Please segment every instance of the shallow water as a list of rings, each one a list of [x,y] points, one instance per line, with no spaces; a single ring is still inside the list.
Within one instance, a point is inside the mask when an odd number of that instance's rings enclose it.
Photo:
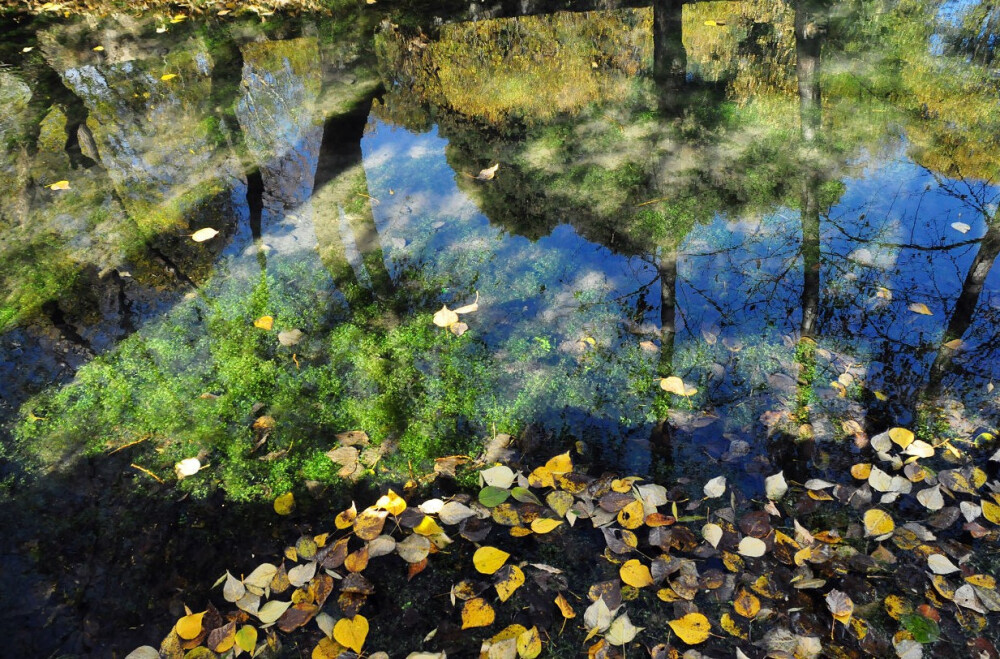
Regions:
[[[753,2],[718,2],[501,17],[412,16],[400,11],[335,18],[214,19],[177,25],[124,17],[23,26],[3,47],[0,74],[0,376],[3,474],[28,479],[38,467],[140,441],[129,458],[169,478],[174,461],[198,455],[214,470],[187,490],[258,502],[306,480],[335,483],[337,470],[324,455],[338,432],[363,428],[396,470],[427,469],[434,456],[471,452],[496,432],[516,435],[526,450],[548,451],[576,441],[595,465],[648,473],[727,470],[752,488],[776,465],[798,474],[843,462],[853,435],[899,425],[967,434],[997,423],[1000,228],[998,76],[989,40],[961,21],[978,4],[919,2],[877,13],[868,2],[837,3],[828,9]],[[461,337],[431,324],[434,311],[477,301]],[[665,393],[658,382],[678,375],[692,395]],[[251,423],[265,413],[277,423],[264,437]],[[301,330],[301,341],[283,346],[277,334]],[[196,243],[190,234],[207,226],[219,235]],[[275,318],[271,331],[253,326],[262,315]]]

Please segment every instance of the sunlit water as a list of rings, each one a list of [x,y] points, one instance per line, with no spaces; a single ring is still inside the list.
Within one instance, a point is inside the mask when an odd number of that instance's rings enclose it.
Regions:
[[[502,18],[476,22],[395,17],[400,27],[368,17],[172,25],[162,34],[157,19],[51,24],[4,43],[0,73],[0,374],[7,474],[153,437],[131,457],[168,477],[174,461],[197,455],[213,465],[212,486],[237,499],[256,500],[306,480],[335,481],[325,456],[338,432],[361,429],[386,448],[390,467],[427,469],[435,455],[470,452],[496,433],[514,434],[529,453],[577,445],[594,465],[643,473],[729,472],[753,489],[772,470],[824,470],[851,451],[853,436],[898,424],[966,434],[996,424],[1000,306],[997,72],[984,35],[962,33],[962,16],[979,5],[923,3],[923,13],[867,13],[866,2],[816,9],[759,3],[698,3],[693,5]],[[434,312],[477,302],[460,337],[431,323]],[[277,423],[258,454],[252,421],[265,413]],[[659,382],[677,375],[690,395],[666,393]],[[189,237],[206,226],[220,233],[204,243]],[[284,346],[277,334],[301,330],[301,340]],[[271,331],[253,326],[262,315],[275,318]]]

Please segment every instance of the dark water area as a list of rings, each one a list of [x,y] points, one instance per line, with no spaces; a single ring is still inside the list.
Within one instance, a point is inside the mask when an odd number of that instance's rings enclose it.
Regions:
[[[997,9],[977,2],[715,2],[586,7],[532,5],[428,11],[376,6],[323,16],[206,19],[169,23],[157,18],[8,19],[0,52],[0,520],[4,608],[3,616],[29,656],[118,656],[162,632],[165,601],[226,566],[224,551],[275,551],[292,522],[274,522],[270,501],[283,491],[340,486],[339,467],[325,456],[340,431],[365,430],[375,447],[360,469],[376,481],[427,471],[436,456],[474,453],[497,432],[513,435],[524,453],[548,454],[574,445],[594,468],[657,476],[728,474],[753,494],[777,468],[802,479],[853,463],[857,438],[898,424],[931,436],[974,436],[998,423],[1000,288],[1000,70],[995,57]],[[436,311],[475,303],[461,335],[431,322]],[[175,486],[174,463],[195,456],[207,467]],[[125,584],[143,596],[114,597],[126,564]],[[683,396],[660,387],[670,375],[681,379]],[[268,531],[245,543],[250,528]]]

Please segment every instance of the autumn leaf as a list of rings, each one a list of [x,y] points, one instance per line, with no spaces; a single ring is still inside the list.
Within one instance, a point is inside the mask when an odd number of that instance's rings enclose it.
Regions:
[[[636,559],[632,559],[625,562],[620,569],[620,576],[623,582],[633,587],[640,588],[653,584],[653,579],[649,568]]]
[[[258,634],[256,628],[250,625],[244,625],[240,630],[236,632],[235,639],[236,645],[245,652],[251,653],[255,650]]]
[[[379,498],[375,505],[375,508],[387,511],[391,515],[398,516],[407,509],[407,504],[405,500],[390,489],[386,494]]]
[[[576,614],[571,605],[563,594],[559,592],[554,601],[564,618],[567,619],[575,618]]]
[[[177,78],[177,74],[169,73],[170,74],[165,74],[160,77],[161,82],[162,81],[169,81],[174,79]]]
[[[294,496],[292,492],[288,492],[277,497],[274,501],[273,507],[276,513],[283,516],[289,515],[294,511],[295,505]]]
[[[540,655],[542,648],[542,642],[537,627],[533,626],[532,628],[525,631],[518,636],[516,646],[518,655],[520,659],[534,659]]]
[[[726,480],[725,476],[718,476],[708,481],[704,487],[704,493],[707,498],[716,498],[720,497],[724,494],[726,487]]]
[[[689,645],[694,645],[699,644],[709,639],[711,626],[706,616],[700,613],[690,613],[677,620],[667,622],[671,628],[683,642]]]
[[[915,302],[908,305],[908,309],[913,312],[922,315],[933,315],[933,312],[923,303]]]
[[[495,176],[499,168],[499,162],[489,167],[485,168],[480,171],[474,178],[481,181],[487,181],[492,180]]]
[[[192,476],[198,473],[202,467],[200,460],[196,457],[192,458],[188,458],[180,461],[175,464],[174,469],[178,480],[183,480],[184,478]]]
[[[760,609],[760,600],[756,596],[744,589],[740,589],[733,601],[735,612],[747,619],[752,619],[756,616]]]
[[[474,553],[473,560],[474,566],[478,572],[489,575],[494,573],[501,568],[510,556],[510,554],[494,547],[485,546],[480,548]]]
[[[346,647],[351,649],[360,655],[369,631],[369,624],[367,619],[363,616],[359,614],[349,619],[345,618],[338,620],[334,627],[333,634],[334,640]]]
[[[751,557],[762,557],[766,551],[766,545],[762,540],[749,536],[745,536],[740,542],[737,549],[738,553],[744,556]]]
[[[545,534],[550,532],[562,524],[562,521],[549,518],[544,518],[540,517],[533,520],[530,525],[533,532],[539,534]]]
[[[496,574],[498,579],[495,584],[496,589],[500,600],[504,602],[508,600],[518,588],[525,583],[525,576],[522,570],[518,567],[514,565],[507,565],[500,569]]]
[[[605,635],[605,639],[610,643],[614,645],[623,646],[631,642],[642,628],[632,624],[626,612],[614,620],[609,627]]]
[[[835,620],[842,623],[844,625],[848,625],[852,616],[854,608],[853,601],[844,593],[838,590],[832,590],[826,596],[825,600]]]
[[[482,598],[474,598],[466,601],[461,612],[462,624],[462,629],[482,627],[488,626],[494,622],[495,617],[495,613],[492,607]]]
[[[196,638],[202,631],[202,621],[206,612],[204,611],[200,613],[186,615],[178,620],[175,626],[175,630],[180,638],[186,640],[190,640]]]
[[[190,237],[195,242],[204,242],[214,238],[220,232],[213,228],[203,228],[194,232]]]
[[[270,331],[273,327],[274,320],[272,316],[263,316],[256,319],[253,323],[255,327],[268,331]]]
[[[688,387],[678,376],[670,376],[660,380],[660,388],[667,392],[680,396],[687,397],[691,396],[697,393],[698,389],[693,387]]]
[[[892,518],[887,512],[874,508],[869,510],[865,513],[863,518],[866,536],[872,536],[878,538],[892,534],[895,528],[894,522]]]
[[[69,181],[65,180],[60,180],[47,186],[50,190],[57,191],[62,190],[66,190],[70,189]]]
[[[458,322],[459,320],[457,313],[451,310],[445,305],[435,313],[432,320],[435,325],[439,327],[446,328]]]

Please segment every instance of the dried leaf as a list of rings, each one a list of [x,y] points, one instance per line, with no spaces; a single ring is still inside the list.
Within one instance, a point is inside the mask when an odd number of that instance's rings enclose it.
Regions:
[[[783,471],[765,478],[765,490],[767,498],[773,501],[778,501],[784,496],[788,489],[787,483],[783,475]]]
[[[697,393],[698,389],[693,387],[688,387],[678,376],[670,376],[660,380],[660,388],[669,393],[685,397],[689,397]]]
[[[194,242],[205,242],[215,237],[220,232],[212,228],[203,228],[194,232],[191,237]]]
[[[725,476],[718,476],[708,481],[704,487],[704,491],[706,498],[716,498],[720,497],[724,494],[726,487],[726,480]]]

